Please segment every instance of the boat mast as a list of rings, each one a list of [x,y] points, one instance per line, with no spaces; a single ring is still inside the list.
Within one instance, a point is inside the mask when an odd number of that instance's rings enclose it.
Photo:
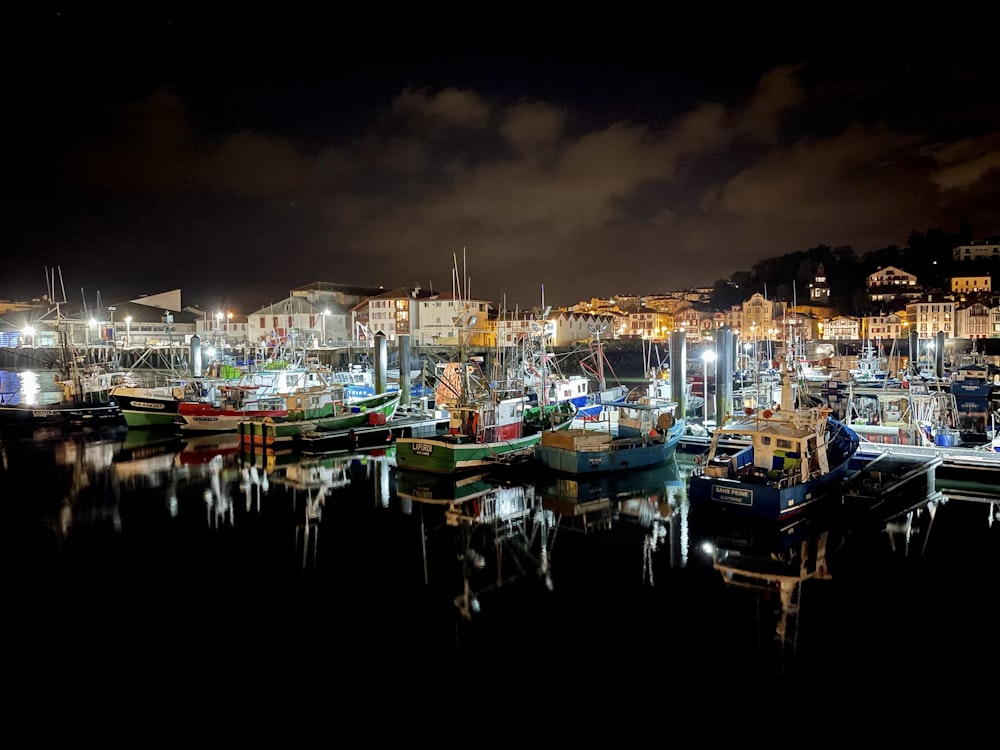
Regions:
[[[459,400],[462,405],[470,402],[471,385],[469,378],[467,359],[467,328],[469,317],[468,299],[464,287],[464,281],[460,278],[457,261],[457,256],[453,256],[454,265],[453,270],[453,286],[458,289],[458,296],[462,306],[459,316],[456,320],[458,327],[459,353],[459,365],[461,369],[460,387],[461,391]],[[464,266],[464,248],[463,250],[463,268]]]
[[[606,390],[606,381],[604,371],[604,359],[600,335],[601,332],[606,329],[607,323],[599,326],[591,326],[591,331],[594,336],[596,347],[596,352],[598,364],[598,382],[599,392],[602,393]]]

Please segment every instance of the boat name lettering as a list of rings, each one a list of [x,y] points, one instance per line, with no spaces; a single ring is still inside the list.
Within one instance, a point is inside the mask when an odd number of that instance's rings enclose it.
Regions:
[[[56,416],[60,414],[60,412],[56,410],[32,410],[31,413],[33,417],[43,417]]]
[[[219,417],[213,416],[192,416],[193,421],[204,422],[215,422],[219,421]]]
[[[433,451],[433,445],[429,443],[418,443],[420,442],[411,444],[412,451],[416,454],[427,456],[431,455]]]
[[[162,410],[166,406],[162,403],[153,402],[137,401],[133,401],[132,404],[133,407],[138,408],[154,410]]]
[[[715,485],[712,488],[712,498],[719,501],[744,505],[753,505],[753,490],[741,488]]]

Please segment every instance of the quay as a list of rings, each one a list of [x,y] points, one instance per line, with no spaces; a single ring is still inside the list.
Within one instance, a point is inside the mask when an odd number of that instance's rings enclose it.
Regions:
[[[908,461],[914,464],[922,464],[940,457],[940,462],[937,466],[937,477],[944,481],[973,479],[977,481],[992,484],[1000,483],[1000,453],[979,448],[914,446],[893,444],[882,444],[863,441],[855,457],[861,461],[870,462],[881,456],[890,455],[901,461]]]

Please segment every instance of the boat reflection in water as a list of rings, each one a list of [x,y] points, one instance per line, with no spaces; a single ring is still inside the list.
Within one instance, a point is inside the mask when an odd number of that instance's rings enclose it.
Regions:
[[[531,489],[521,484],[505,484],[485,473],[459,477],[447,477],[397,469],[395,476],[395,493],[402,502],[419,506],[422,525],[426,583],[443,561],[445,571],[440,574],[446,579],[455,577],[447,572],[447,568],[458,574],[458,591],[453,600],[461,616],[467,621],[481,610],[482,598],[519,580],[534,578],[547,590],[552,588],[549,554],[551,515],[545,513]]]
[[[893,653],[893,677],[980,663],[983,644],[967,637],[972,627],[991,620],[998,524],[995,488],[965,488],[959,501],[917,480],[896,497],[869,495],[863,481],[824,514],[766,527],[698,511],[687,500],[684,480],[691,466],[682,455],[660,467],[583,480],[519,474],[511,467],[457,479],[398,470],[390,450],[309,457],[269,452],[247,457],[224,435],[186,439],[119,429],[0,441],[0,472],[9,491],[0,505],[0,529],[13,574],[7,604],[18,613],[11,638],[62,669],[68,656],[85,656],[107,668],[111,659],[186,657],[216,667],[221,655],[258,666],[267,656],[284,665],[300,657],[307,672],[343,667],[346,643],[370,662],[398,664],[416,655],[431,663],[453,654],[487,667],[508,654],[543,656],[546,665],[621,665],[622,671],[667,659],[686,674],[763,675],[766,670],[879,673]],[[72,641],[72,653],[50,646]]]
[[[542,476],[535,485],[542,499],[542,507],[554,513],[554,529],[590,534],[611,530],[614,525],[626,525],[642,539],[644,581],[650,585],[655,583],[653,554],[668,542],[670,525],[683,501],[684,481],[676,459],[672,458],[662,464],[642,469],[596,475],[571,476],[551,474]]]
[[[823,513],[814,513],[782,523],[768,523],[752,519],[740,519],[718,512],[693,510],[688,517],[692,553],[719,574],[725,587],[751,596],[750,601],[743,600],[755,617],[759,651],[766,663],[786,676],[797,667],[799,624],[803,610],[804,590],[811,586],[809,600],[816,603],[816,615],[821,621],[824,615],[824,592],[819,587],[828,586],[840,572],[839,559],[877,538],[885,539],[892,556],[919,557],[925,552],[938,507],[945,501],[945,496],[931,486],[921,493],[893,498],[846,496],[841,506]],[[754,632],[745,627],[744,634]]]

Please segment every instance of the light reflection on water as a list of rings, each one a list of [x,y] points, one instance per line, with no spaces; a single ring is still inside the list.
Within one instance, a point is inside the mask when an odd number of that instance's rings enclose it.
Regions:
[[[22,370],[18,371],[0,370],[0,403],[33,405],[57,403],[62,399],[62,390],[56,382],[56,373],[48,370]]]
[[[64,608],[83,607],[92,619],[73,626],[117,630],[118,618],[145,615],[145,628],[198,649],[207,630],[249,644],[254,638],[235,624],[269,616],[277,617],[254,647],[280,648],[275,640],[301,635],[301,629],[340,627],[359,644],[401,658],[416,652],[495,658],[498,643],[543,635],[551,655],[592,652],[597,645],[634,652],[653,649],[718,668],[765,669],[785,675],[804,668],[846,668],[875,671],[889,653],[910,653],[902,671],[940,662],[954,670],[953,648],[971,648],[969,622],[988,617],[1000,529],[993,505],[982,498],[907,503],[908,511],[847,525],[825,519],[767,528],[703,518],[686,503],[685,478],[691,462],[683,455],[665,467],[590,481],[512,475],[464,477],[461,482],[398,471],[385,453],[300,458],[292,454],[243,457],[236,435],[183,437],[163,432],[107,428],[70,436],[55,432],[1,441],[5,487],[30,487],[29,491],[5,493],[2,543],[16,571],[27,638],[45,637]],[[176,627],[190,618],[200,623],[194,628]]]

